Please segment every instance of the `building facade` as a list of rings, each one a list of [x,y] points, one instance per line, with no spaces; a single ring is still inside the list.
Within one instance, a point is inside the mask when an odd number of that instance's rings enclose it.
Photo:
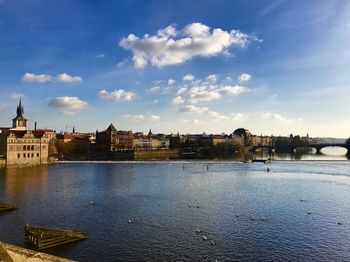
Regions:
[[[134,139],[132,131],[119,131],[115,128],[113,124],[109,124],[111,125],[105,130],[100,132],[96,131],[96,148],[103,151],[129,150],[133,149]]]
[[[8,165],[29,165],[44,164],[48,163],[48,157],[49,143],[51,135],[45,132],[39,133],[35,133],[28,129],[27,124],[27,120],[24,116],[24,109],[20,100],[17,109],[17,114],[13,121],[12,127],[0,128],[0,158]]]

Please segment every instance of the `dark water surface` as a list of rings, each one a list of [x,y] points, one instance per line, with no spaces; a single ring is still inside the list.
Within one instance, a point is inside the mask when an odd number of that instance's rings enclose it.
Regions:
[[[20,228],[26,224],[60,228],[68,228],[87,232],[89,239],[58,249],[48,250],[53,254],[81,261],[175,261],[271,261],[350,261],[350,161],[279,161],[267,165],[259,163],[249,164],[234,162],[92,163],[69,163],[23,169],[12,169],[0,170],[0,202],[15,203],[19,210],[0,215],[0,241],[7,242],[24,247],[24,235]],[[202,239],[203,235],[207,237],[207,242]],[[265,172],[268,166],[272,172]],[[129,217],[134,223],[128,223]]]

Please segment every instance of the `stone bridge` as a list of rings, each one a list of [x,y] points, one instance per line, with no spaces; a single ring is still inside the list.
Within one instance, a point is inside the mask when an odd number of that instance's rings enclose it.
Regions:
[[[305,147],[315,148],[316,149],[316,153],[319,154],[321,153],[321,149],[327,147],[342,147],[346,149],[348,154],[350,151],[350,146],[349,144],[341,143],[312,143],[314,144],[302,145],[295,145],[291,147],[291,150],[294,152],[295,149]]]
[[[300,148],[306,148],[304,147],[314,148],[316,149],[316,153],[319,154],[321,153],[321,149],[327,147],[342,147],[346,149],[347,149],[347,154],[350,154],[350,144],[342,143],[311,143],[313,144],[301,145],[292,145],[290,146],[290,150],[291,152],[295,152],[295,149]],[[254,152],[258,149],[268,149],[269,153],[271,153],[275,151],[275,146],[269,145],[255,145],[257,146],[253,146],[247,147],[247,150],[250,151]]]

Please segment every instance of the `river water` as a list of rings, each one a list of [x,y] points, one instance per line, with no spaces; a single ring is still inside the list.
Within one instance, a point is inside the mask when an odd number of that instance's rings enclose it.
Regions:
[[[231,162],[190,162],[65,163],[28,168],[0,170],[0,202],[15,203],[19,210],[0,215],[0,240],[24,247],[24,235],[20,228],[27,224],[58,228],[67,228],[86,232],[89,239],[60,248],[48,250],[49,253],[81,261],[214,261],[321,261],[350,261],[350,161],[276,161],[270,164]],[[207,241],[203,240],[203,235],[207,237]]]

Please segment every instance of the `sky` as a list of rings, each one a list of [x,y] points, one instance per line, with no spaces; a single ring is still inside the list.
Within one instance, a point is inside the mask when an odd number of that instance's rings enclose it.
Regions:
[[[349,99],[350,88],[350,0],[297,0],[293,1],[271,0],[252,1],[210,0],[177,1],[167,0],[150,1],[138,0],[102,1],[84,0],[0,0],[0,127],[10,126],[20,97],[31,129],[36,121],[39,128],[50,128],[58,131],[71,131],[74,126],[77,132],[92,132],[104,130],[112,123],[120,130],[127,130],[148,132],[151,127],[153,133],[205,133],[209,134],[232,133],[235,129],[243,127],[258,135],[300,135],[342,137],[350,137]]]

